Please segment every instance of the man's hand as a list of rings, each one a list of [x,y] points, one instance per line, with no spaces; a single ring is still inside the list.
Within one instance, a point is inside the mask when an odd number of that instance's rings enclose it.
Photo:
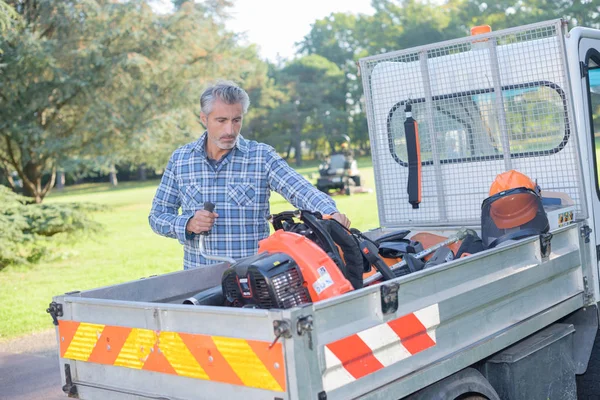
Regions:
[[[345,227],[348,228],[350,227],[351,222],[347,217],[346,215],[338,212],[336,212],[330,215],[335,220],[337,221]]]
[[[215,219],[218,217],[218,213],[211,212],[204,210],[198,210],[191,219],[188,220],[186,227],[186,231],[189,233],[194,233],[198,234],[202,232],[207,232],[213,227]]]

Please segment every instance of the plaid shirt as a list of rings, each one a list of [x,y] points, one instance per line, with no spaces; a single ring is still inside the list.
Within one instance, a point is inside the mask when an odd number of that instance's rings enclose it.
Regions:
[[[269,235],[269,224],[267,219],[270,214],[269,198],[271,189],[278,192],[296,208],[330,214],[337,212],[335,202],[327,195],[319,191],[285,162],[271,146],[239,137],[235,147],[226,157],[215,165],[209,162],[205,150],[206,132],[198,140],[181,147],[172,154],[155,195],[149,217],[150,226],[157,234],[178,239],[184,246],[184,269],[216,263],[201,256],[199,252],[199,235],[187,234],[185,229],[188,221],[208,201],[215,204],[215,210],[219,215],[209,235],[205,238],[205,247],[208,254],[232,257],[238,259],[256,254],[258,247],[258,242]]]

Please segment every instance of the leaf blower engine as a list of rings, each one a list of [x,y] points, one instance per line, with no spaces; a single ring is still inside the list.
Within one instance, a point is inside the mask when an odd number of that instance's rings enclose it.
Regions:
[[[348,248],[342,247],[333,240],[330,230],[336,225],[335,221],[322,220],[318,214],[302,212],[287,212],[271,216],[276,232],[260,242],[258,254],[241,260],[234,264],[223,273],[221,286],[206,290],[184,301],[184,304],[209,305],[221,305],[237,307],[270,309],[274,308],[285,309],[337,296],[362,286],[362,259],[358,248],[353,249],[348,241]],[[340,247],[343,252],[358,251],[360,265],[346,263],[338,250]],[[295,222],[293,217],[300,218],[301,223]]]

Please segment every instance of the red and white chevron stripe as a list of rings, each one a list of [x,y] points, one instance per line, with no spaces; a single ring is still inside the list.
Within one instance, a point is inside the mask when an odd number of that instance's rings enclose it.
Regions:
[[[435,329],[440,323],[438,303],[428,307],[376,326],[328,344],[324,346],[326,368],[323,377],[324,390],[329,391],[335,389],[402,360],[436,345]]]

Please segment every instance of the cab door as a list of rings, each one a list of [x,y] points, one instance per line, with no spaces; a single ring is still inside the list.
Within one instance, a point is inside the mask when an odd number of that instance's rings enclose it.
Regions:
[[[589,187],[591,192],[588,198],[591,199],[589,212],[593,215],[593,224],[590,228],[596,233],[590,237],[595,237],[595,253],[591,256],[596,267],[592,272],[594,279],[587,284],[592,286],[587,289],[594,292],[598,300],[598,278],[599,274],[598,267],[598,262],[600,255],[600,210],[600,32],[591,30],[585,30],[585,34],[579,38],[579,67],[581,79],[582,109],[578,115],[583,117],[579,124],[580,135],[591,145],[582,145],[582,149],[588,149],[587,160],[593,161],[582,166],[590,176],[590,183]]]

